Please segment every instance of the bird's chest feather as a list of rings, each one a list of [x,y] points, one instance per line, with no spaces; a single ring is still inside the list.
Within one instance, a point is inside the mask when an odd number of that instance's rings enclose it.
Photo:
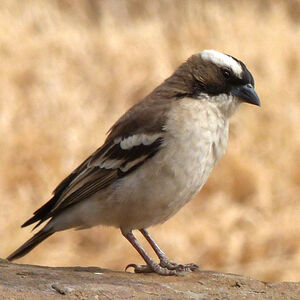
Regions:
[[[193,195],[199,191],[206,181],[213,168],[224,153],[227,145],[228,133],[228,121],[221,116],[216,108],[212,107],[208,104],[192,99],[183,99],[181,103],[170,112],[168,122],[166,125],[166,146],[170,155],[168,161],[168,166],[174,175],[174,182],[178,188],[178,197],[184,198],[184,202],[188,201]]]

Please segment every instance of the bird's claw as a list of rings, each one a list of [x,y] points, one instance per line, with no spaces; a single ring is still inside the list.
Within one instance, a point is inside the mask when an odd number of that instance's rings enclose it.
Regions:
[[[149,273],[154,272],[151,268],[150,266],[146,265],[129,264],[125,269],[126,272],[128,268],[133,268],[135,273]]]
[[[185,272],[192,272],[198,270],[199,268],[197,265],[192,263],[188,264],[179,264],[168,261],[161,261],[160,264],[147,265],[143,265],[129,264],[125,269],[126,272],[128,268],[132,268],[134,269],[134,273],[156,273],[158,274],[167,276],[172,275],[181,275]]]
[[[199,266],[193,263],[185,264],[178,264],[174,262],[169,261],[168,259],[163,259],[165,260],[161,260],[160,263],[161,266],[170,270],[175,270],[179,272],[191,272],[195,271],[199,269]]]
[[[125,269],[126,272],[127,270],[127,269],[131,267],[134,269],[134,273],[155,273],[166,276],[173,275],[179,275],[176,270],[170,270],[159,265],[155,263],[152,266],[148,265],[143,265],[129,264]]]

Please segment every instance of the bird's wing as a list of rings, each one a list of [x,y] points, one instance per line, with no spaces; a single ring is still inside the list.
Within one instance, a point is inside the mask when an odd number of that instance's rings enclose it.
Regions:
[[[53,193],[53,197],[45,204],[34,213],[34,216],[24,223],[22,227],[38,222],[37,227],[46,220],[61,213],[65,209],[75,204],[88,198],[92,195],[109,186],[120,178],[124,177],[138,168],[148,159],[154,156],[163,146],[164,128],[166,116],[169,106],[167,101],[156,103],[156,102],[149,106],[149,101],[144,100],[131,109],[117,121],[111,129],[109,134],[104,144],[98,149],[56,187]]]

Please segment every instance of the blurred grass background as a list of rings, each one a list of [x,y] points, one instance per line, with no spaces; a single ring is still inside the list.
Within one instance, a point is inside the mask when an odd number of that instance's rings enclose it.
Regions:
[[[26,0],[1,0],[0,5],[0,178],[0,233],[1,239],[0,256],[4,257],[31,236],[30,229],[20,229],[20,225],[50,197],[51,192],[59,182],[104,141],[105,133],[116,119],[128,108],[148,93],[172,72],[176,67],[193,53],[212,48],[232,55],[244,61],[255,77],[257,90],[262,102],[262,108],[245,105],[232,119],[228,151],[199,195],[167,223],[149,230],[171,259],[181,262],[196,262],[203,268],[236,273],[271,281],[297,281],[300,277],[300,213],[299,209],[300,173],[300,1],[174,1],[124,1]],[[18,262],[56,266],[77,265],[94,265],[119,270],[132,262],[142,262],[140,257],[115,228],[98,228],[82,231],[68,231],[56,234]]]

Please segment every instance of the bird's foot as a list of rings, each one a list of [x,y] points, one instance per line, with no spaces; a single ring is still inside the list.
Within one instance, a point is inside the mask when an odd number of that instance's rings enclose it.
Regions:
[[[130,264],[126,267],[125,272],[128,268],[132,267],[133,268],[135,273],[156,273],[160,275],[168,276],[173,275],[180,275],[178,271],[174,269],[175,270],[169,270],[168,268],[162,267],[162,266],[158,264],[153,262],[153,264],[149,265],[142,265]]]
[[[160,275],[168,276],[173,275],[183,275],[183,273],[188,272],[192,272],[198,270],[199,268],[197,265],[192,263],[188,264],[179,264],[172,262],[167,259],[163,259],[159,264],[154,263],[150,265],[142,265],[130,264],[126,267],[125,272],[128,268],[132,267],[133,268],[135,273],[156,273]]]
[[[199,266],[193,263],[185,264],[178,264],[167,259],[168,258],[163,258],[162,260],[161,258],[160,265],[161,267],[166,268],[169,270],[175,270],[178,272],[192,272],[198,270],[199,270]]]

